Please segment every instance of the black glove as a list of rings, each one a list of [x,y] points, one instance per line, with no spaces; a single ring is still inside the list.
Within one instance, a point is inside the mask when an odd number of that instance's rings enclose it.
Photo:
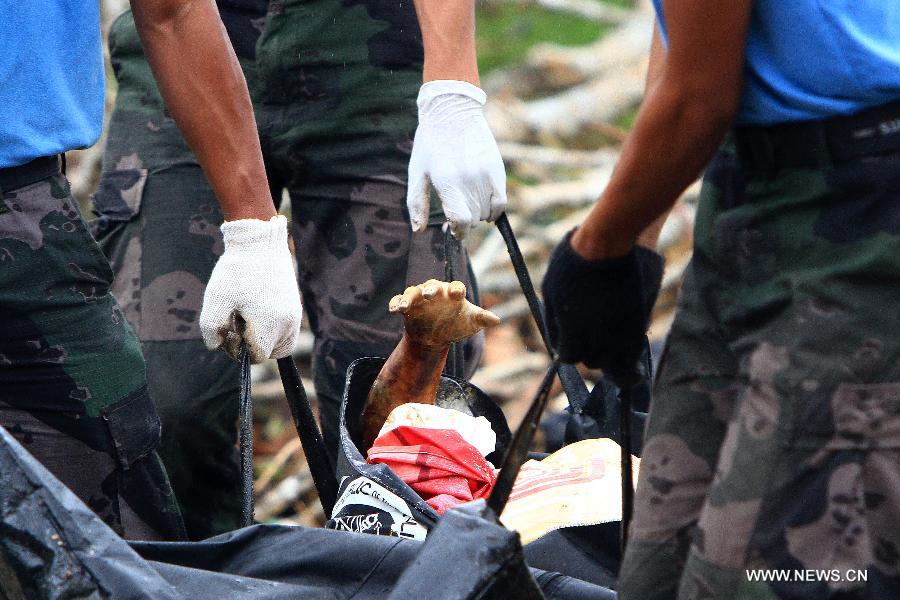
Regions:
[[[664,263],[663,258],[655,252],[637,245],[625,257],[599,260],[587,260],[576,254],[569,243],[574,230],[569,232],[554,251],[542,284],[547,324],[551,342],[563,362],[582,362],[592,368],[601,368],[614,379],[625,380],[633,373],[644,346],[644,335],[648,327],[650,314],[661,286]]]

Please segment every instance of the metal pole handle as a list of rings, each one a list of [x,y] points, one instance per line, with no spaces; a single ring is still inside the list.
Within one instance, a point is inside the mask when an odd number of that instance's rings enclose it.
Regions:
[[[548,353],[552,357],[555,353],[550,344],[546,323],[543,314],[542,303],[538,297],[523,256],[508,218],[505,213],[496,219],[495,224],[504,240],[518,281],[539,331],[543,342]],[[564,364],[559,364],[558,369],[560,381],[572,407],[579,413],[586,403],[589,395],[586,384],[574,365]]]
[[[250,355],[246,345],[242,345],[240,356],[240,400],[239,415],[240,419],[239,442],[241,486],[242,526],[249,526],[253,524],[254,507],[253,488],[254,477],[253,466],[253,431],[250,362]]]
[[[337,498],[338,485],[323,438],[313,413],[299,373],[292,357],[288,356],[277,360],[280,376],[292,416],[321,504],[326,515],[330,516]]]

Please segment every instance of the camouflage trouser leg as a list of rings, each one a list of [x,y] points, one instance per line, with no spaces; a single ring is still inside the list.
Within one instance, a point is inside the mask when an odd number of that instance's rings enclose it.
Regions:
[[[154,168],[142,134],[125,135],[136,127],[124,110],[114,114],[108,148],[116,157],[124,146],[133,156],[132,163],[105,170],[93,204],[100,217],[92,223],[93,231],[117,273],[112,289],[140,339],[147,366],[148,385],[164,428],[159,450],[180,503],[190,538],[200,539],[240,527],[239,473],[234,442],[236,436],[238,381],[237,365],[222,353],[208,351],[201,340],[197,320],[201,309],[204,285],[223,246],[218,227],[222,219],[214,196],[197,162]],[[183,143],[175,131],[170,131],[173,147]]]
[[[249,78],[270,176],[284,181],[291,198],[303,304],[316,340],[313,370],[326,444],[334,456],[338,446],[338,415],[346,370],[352,360],[365,356],[387,356],[398,342],[402,329],[401,317],[387,313],[388,300],[406,287],[433,278],[444,279],[443,214],[434,202],[430,229],[424,233],[412,236],[405,204],[407,169],[416,122],[415,98],[421,82],[422,50],[413,4],[386,0],[288,0],[270,15],[257,46],[257,61]],[[456,277],[468,285],[470,299],[474,299],[474,283],[469,276],[465,251],[457,247],[452,256]],[[465,363],[470,375],[479,360],[482,337],[464,345]],[[308,50],[296,52],[298,38]]]
[[[657,380],[643,455],[630,541],[619,579],[622,598],[749,598],[900,597],[900,378],[900,341],[897,310],[900,274],[900,155],[864,160],[828,169],[785,169],[765,177],[744,173],[731,150],[724,150],[712,164],[707,175],[697,221],[695,253]]]
[[[159,421],[148,395],[139,344],[108,289],[113,276],[105,259],[89,234],[63,176],[58,175],[20,189],[3,191],[0,205],[0,422],[39,460],[120,535],[142,539],[178,539],[184,536],[183,524],[164,470],[153,450],[159,441]]]
[[[256,47],[256,60],[243,60],[273,192],[280,200],[282,187],[290,191],[304,312],[315,334],[314,379],[325,438],[332,452],[337,449],[337,417],[347,365],[358,356],[387,355],[400,338],[401,320],[386,313],[388,300],[410,283],[443,276],[444,262],[438,210],[429,233],[412,236],[405,209],[406,170],[415,123],[415,99],[421,74],[421,47],[412,4],[372,0],[365,2],[315,1],[274,3]],[[162,455],[179,498],[191,538],[200,538],[238,527],[240,518],[237,464],[234,449],[238,394],[238,368],[222,354],[204,351],[197,323],[206,281],[223,247],[218,227],[223,219],[195,158],[166,114],[145,59],[129,12],[110,28],[110,53],[119,84],[100,189],[95,197],[94,231],[116,270],[113,291],[139,336],[147,362],[149,385],[163,421]],[[469,284],[464,250],[454,254],[458,277]],[[478,340],[467,347],[468,369],[473,369],[479,355]]]

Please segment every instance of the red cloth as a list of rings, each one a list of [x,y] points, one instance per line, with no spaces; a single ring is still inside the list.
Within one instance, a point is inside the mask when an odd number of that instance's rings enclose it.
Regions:
[[[367,453],[367,462],[386,464],[406,483],[440,514],[459,504],[488,496],[496,480],[493,467],[474,446],[467,442],[457,431],[448,429],[430,429],[407,426],[400,426],[377,438]]]

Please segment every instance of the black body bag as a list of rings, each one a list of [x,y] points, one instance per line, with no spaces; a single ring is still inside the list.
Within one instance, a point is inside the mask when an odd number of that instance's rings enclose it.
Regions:
[[[370,389],[386,360],[382,358],[362,358],[353,362],[349,368],[340,414],[340,446],[337,461],[338,494],[334,508],[326,527],[339,530],[421,539],[436,525],[440,515],[385,464],[367,464],[365,456],[367,449],[361,447],[361,417]],[[475,417],[483,416],[489,421],[497,439],[494,451],[485,458],[498,468],[511,438],[511,433],[501,410],[489,396],[468,382],[447,376],[442,376],[435,404],[443,408],[453,409]]]

